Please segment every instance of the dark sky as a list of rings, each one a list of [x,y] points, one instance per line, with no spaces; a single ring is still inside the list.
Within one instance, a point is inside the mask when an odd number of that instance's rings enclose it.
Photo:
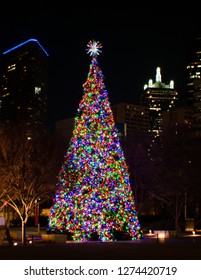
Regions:
[[[201,23],[198,9],[189,6],[175,7],[161,1],[160,5],[143,3],[133,7],[125,5],[109,7],[102,5],[98,7],[59,5],[46,6],[42,4],[25,6],[23,8],[18,6],[4,9],[0,18],[0,51],[3,52],[10,48],[31,38],[37,39],[49,54],[50,70],[49,93],[49,113],[51,121],[74,116],[83,93],[82,86],[87,77],[91,60],[86,51],[87,43],[91,40],[97,40],[103,45],[102,52],[99,58],[99,64],[105,77],[105,82],[111,103],[120,101],[138,103],[144,85],[151,78],[155,79],[156,66],[161,66],[162,78],[163,82],[168,83],[172,78],[175,82],[175,87],[183,98],[185,87],[185,69],[187,56],[194,40],[201,28]]]

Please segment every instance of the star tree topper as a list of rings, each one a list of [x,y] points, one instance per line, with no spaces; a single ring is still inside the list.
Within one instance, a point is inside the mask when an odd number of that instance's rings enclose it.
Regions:
[[[103,51],[99,50],[103,47],[102,46],[99,42],[100,41],[96,41],[92,40],[94,41],[89,41],[89,43],[87,45],[88,49],[87,47],[87,53],[94,57],[98,55]]]

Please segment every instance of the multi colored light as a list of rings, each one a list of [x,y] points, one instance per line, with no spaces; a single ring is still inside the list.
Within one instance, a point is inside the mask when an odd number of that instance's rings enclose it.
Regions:
[[[75,119],[75,124],[72,137],[69,144],[69,147],[66,153],[64,162],[58,176],[58,183],[53,205],[50,210],[51,214],[49,220],[49,229],[54,232],[67,233],[71,235],[73,240],[80,241],[92,240],[94,236],[101,241],[112,241],[117,239],[117,233],[127,235],[129,239],[138,239],[142,236],[135,206],[134,198],[129,180],[128,168],[122,151],[107,92],[105,87],[103,74],[98,64],[97,57],[102,46],[96,41],[90,41],[88,44],[88,52],[92,57],[87,79],[83,86],[84,93],[79,105]]]
[[[89,43],[87,45],[88,49],[87,47],[87,53],[91,55],[89,56],[94,56],[99,55],[102,51],[99,49],[103,47],[102,46],[99,42],[100,41],[96,41],[92,40],[94,41],[89,41]]]

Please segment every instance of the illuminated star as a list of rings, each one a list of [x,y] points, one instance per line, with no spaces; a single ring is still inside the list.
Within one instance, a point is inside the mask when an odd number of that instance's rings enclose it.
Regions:
[[[102,46],[99,42],[100,41],[96,41],[92,40],[94,41],[89,41],[89,43],[87,45],[88,49],[87,47],[87,53],[91,55],[89,56],[95,56],[99,55],[102,51],[99,49],[103,47]]]

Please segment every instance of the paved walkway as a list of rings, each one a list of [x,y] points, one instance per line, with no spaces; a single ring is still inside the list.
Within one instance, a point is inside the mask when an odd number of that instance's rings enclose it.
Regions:
[[[51,242],[53,243],[43,242],[40,235],[36,229],[30,229],[27,231],[28,241],[26,245],[20,245],[20,241],[17,246],[10,246],[5,243],[0,246],[0,260],[10,260],[8,259],[17,260],[84,260],[88,260],[92,259],[101,260],[169,260],[201,260],[201,234],[189,235],[185,234],[178,238],[173,238],[159,239],[146,236],[142,240],[130,241],[100,242],[96,241],[84,242],[65,242],[59,243]],[[28,242],[32,240],[32,244]],[[19,232],[16,229],[15,232]]]

